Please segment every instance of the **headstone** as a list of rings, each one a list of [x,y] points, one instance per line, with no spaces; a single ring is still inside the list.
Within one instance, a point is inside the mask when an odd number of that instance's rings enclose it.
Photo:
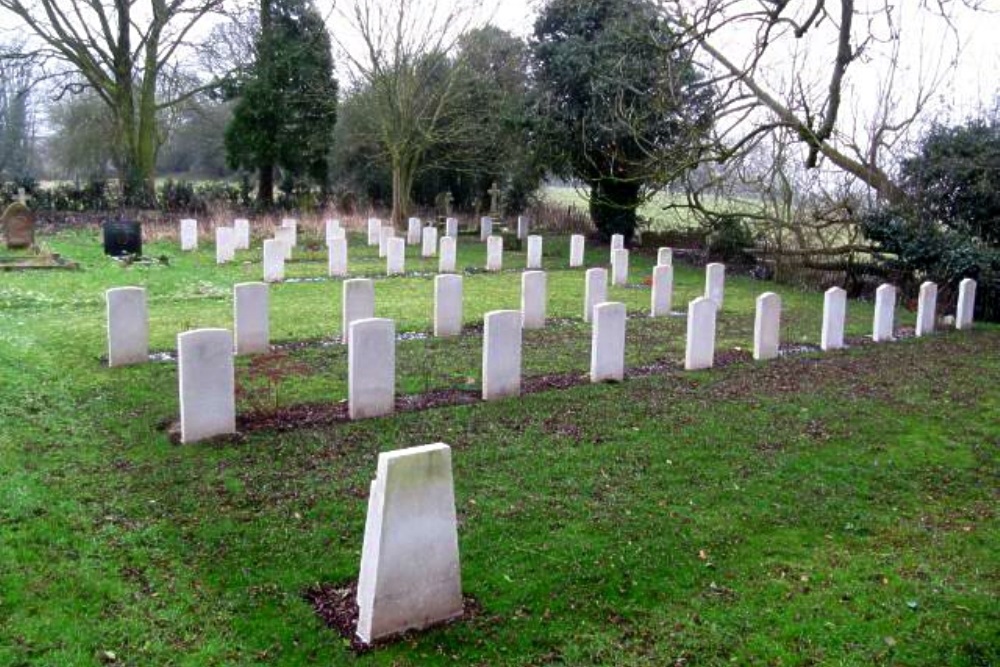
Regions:
[[[346,239],[342,238],[334,238],[329,241],[328,250],[328,275],[332,277],[344,277],[348,275],[348,245]]]
[[[146,289],[138,287],[109,288],[106,293],[107,309],[108,365],[112,367],[147,362],[149,352],[149,322]]]
[[[197,250],[198,244],[198,222],[194,219],[181,219],[180,225],[181,251],[190,251]]]
[[[457,218],[451,217],[446,219],[446,236],[454,238],[458,238],[458,222]]]
[[[672,265],[666,264],[661,264],[654,267],[652,278],[651,311],[651,317],[665,317],[670,315],[672,310],[673,278],[673,269]]]
[[[405,273],[405,241],[401,238],[392,238],[388,240],[387,253],[387,275],[400,275]]]
[[[775,358],[779,355],[780,336],[781,299],[777,293],[767,292],[756,298],[756,308],[754,332],[754,347],[753,356],[755,360],[767,360]]]
[[[293,255],[293,248],[295,247],[296,235],[296,230],[289,227],[280,227],[275,230],[274,239],[282,243],[283,257],[286,260],[291,260]]]
[[[934,333],[936,321],[936,317],[938,289],[934,282],[926,281],[920,285],[918,300],[918,308],[915,332],[916,336],[926,336]]]
[[[497,272],[502,271],[503,251],[503,238],[500,236],[490,236],[487,240],[487,256],[486,271]]]
[[[421,220],[418,218],[412,217],[408,219],[408,224],[406,242],[407,245],[416,245],[420,244],[421,238]]]
[[[520,395],[521,377],[522,333],[522,315],[520,311],[503,310],[486,313],[484,317],[483,357],[482,370],[482,396],[485,401]]]
[[[672,261],[673,255],[672,248],[668,247],[662,247],[658,249],[657,258],[657,266],[672,266]]]
[[[824,352],[844,348],[844,335],[847,301],[847,293],[844,289],[837,287],[831,287],[824,293],[824,305],[820,347]]]
[[[181,432],[181,443],[191,443],[216,436],[235,433],[235,409],[234,352],[232,333],[223,329],[200,329],[179,334],[177,342]]]
[[[286,218],[281,220],[281,229],[291,229],[290,239],[291,241],[291,247],[293,248],[297,247],[297,239],[298,219]]]
[[[539,329],[544,328],[547,314],[547,277],[545,271],[526,271],[522,273],[521,298],[522,326],[526,329]]]
[[[977,284],[975,280],[970,278],[966,278],[961,281],[959,287],[959,294],[955,322],[956,328],[960,330],[967,330],[973,328],[975,300]]]
[[[528,216],[518,216],[517,221],[517,238],[520,240],[528,239],[530,232],[530,222]]]
[[[438,241],[438,231],[436,227],[432,226],[428,226],[423,229],[421,243],[422,243],[421,254],[422,258],[428,258],[436,256]]]
[[[499,217],[502,215],[501,204],[501,199],[502,191],[495,180],[488,192],[491,198],[490,215],[492,216]]]
[[[629,262],[629,251],[624,249],[617,249],[612,251],[612,284],[616,286],[624,286],[628,284]]]
[[[388,243],[390,239],[395,238],[395,230],[393,226],[385,225],[380,228],[378,245],[379,249],[379,258],[384,258],[387,256],[388,248]]]
[[[232,261],[235,257],[235,236],[234,229],[230,227],[217,227],[215,231],[216,233],[216,260],[217,264],[223,264]]]
[[[234,284],[234,311],[235,349],[237,355],[243,355],[267,353],[270,349],[269,322],[269,288],[266,283],[253,282]]]
[[[452,236],[445,236],[440,241],[440,247],[439,266],[438,271],[441,273],[450,273],[456,271],[456,237]]]
[[[142,237],[141,224],[136,221],[118,220],[120,221],[106,221],[102,224],[104,253],[109,256],[117,257],[124,256],[134,256],[138,257],[142,255]]]
[[[527,250],[526,269],[542,269],[542,259],[543,237],[536,235],[531,235],[527,237]]]
[[[250,229],[250,223],[248,219],[242,218],[238,218],[234,220],[233,226],[235,238],[234,248],[237,250],[249,250],[251,246]]]
[[[626,326],[626,308],[624,303],[606,302],[595,305],[593,316],[590,377],[593,383],[609,381],[621,381],[624,377],[625,334]]]
[[[35,217],[23,201],[15,201],[6,208],[0,220],[0,227],[3,227],[7,249],[21,249],[31,247],[34,243]]]
[[[607,301],[607,270],[602,268],[593,268],[587,270],[585,276],[585,286],[584,313],[583,318],[586,323],[591,321],[593,308],[599,303]]]
[[[450,447],[443,442],[380,454],[375,481],[371,482],[358,585],[357,601],[358,611],[357,637],[365,644],[410,630],[418,630],[461,615],[463,611],[457,525]]]
[[[395,324],[393,320],[380,318],[370,318],[352,321],[349,328],[348,359],[348,409],[350,419],[355,420],[393,414],[395,397]]]
[[[342,291],[342,306],[341,335],[343,344],[349,343],[350,331],[350,324],[358,320],[375,318],[375,301],[374,282],[369,279],[350,279],[343,282]]]
[[[624,236],[621,234],[613,234],[611,238],[611,251],[619,250],[624,249]]]
[[[463,321],[463,280],[462,275],[446,274],[436,276],[434,281],[435,289],[434,314],[434,336],[439,337],[459,335],[462,329]]]
[[[720,312],[723,306],[725,279],[725,265],[720,263],[711,263],[706,266],[706,283],[704,296],[713,300]]]
[[[685,370],[694,370],[711,368],[714,363],[714,355],[716,331],[716,321],[717,303],[708,297],[700,297],[691,302],[688,309],[685,366]]]
[[[876,291],[876,297],[873,327],[873,342],[888,342],[893,340],[894,326],[894,314],[896,302],[896,288],[888,284],[883,284]]]
[[[570,257],[569,264],[571,268],[583,267],[584,263],[585,239],[584,235],[572,235],[570,241]]]
[[[346,238],[345,232],[341,226],[340,220],[334,219],[327,219],[325,222],[325,238],[328,246],[334,240],[338,238]]]
[[[377,218],[369,218],[367,222],[367,244],[370,246],[375,246],[379,244],[380,232],[382,227],[381,220]]]
[[[266,282],[274,282],[284,280],[284,267],[286,251],[285,245],[282,241],[275,239],[268,239],[263,242],[263,280]]]
[[[335,240],[346,240],[346,230],[342,228],[338,228],[331,230],[329,236],[327,236],[326,241],[327,246]]]
[[[486,216],[482,216],[480,222],[480,241],[486,241],[492,234],[492,218]]]

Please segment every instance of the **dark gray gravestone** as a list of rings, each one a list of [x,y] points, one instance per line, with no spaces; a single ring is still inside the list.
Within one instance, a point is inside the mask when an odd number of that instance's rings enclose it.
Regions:
[[[131,255],[138,257],[142,255],[142,241],[141,224],[136,221],[104,221],[103,226],[104,250],[106,255],[118,257]]]

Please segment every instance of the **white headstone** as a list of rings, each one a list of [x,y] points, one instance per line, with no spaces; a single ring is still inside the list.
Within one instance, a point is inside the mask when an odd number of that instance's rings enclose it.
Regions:
[[[388,240],[387,265],[387,275],[400,275],[405,273],[405,243],[403,238],[393,238]]]
[[[434,329],[434,335],[439,337],[459,335],[462,329],[463,321],[463,279],[461,275],[451,274],[435,276]]]
[[[672,259],[673,257],[672,248],[668,247],[662,247],[658,249],[657,258],[657,266],[672,266]]]
[[[887,342],[893,340],[894,326],[894,314],[896,302],[896,288],[888,284],[883,284],[876,291],[876,297],[873,327],[873,342]]]
[[[530,230],[530,224],[528,216],[518,216],[517,221],[517,239],[522,240],[529,238]]]
[[[583,318],[585,322],[590,322],[594,305],[607,301],[607,270],[602,268],[593,268],[587,270],[585,276],[585,286],[584,311]]]
[[[572,235],[570,241],[570,255],[569,266],[572,268],[582,267],[584,264],[585,238],[583,235]]]
[[[282,243],[283,257],[286,260],[291,260],[296,238],[296,229],[289,227],[280,227],[275,230],[274,239]]]
[[[526,329],[539,329],[544,328],[547,314],[547,277],[545,271],[524,271],[522,275],[522,281],[521,310],[523,318],[522,326]]]
[[[503,252],[503,238],[500,236],[490,236],[487,240],[487,257],[486,270],[489,271],[497,272],[502,270]]]
[[[238,250],[250,250],[250,220],[243,218],[238,218],[234,220],[233,226],[235,237],[235,248]]]
[[[182,219],[180,222],[181,246],[181,251],[192,251],[197,249],[198,245],[198,224],[196,219]]]
[[[284,280],[285,245],[282,241],[275,239],[268,239],[263,242],[263,280],[266,282],[274,282]]]
[[[349,341],[351,323],[358,320],[374,318],[375,310],[375,301],[374,282],[369,279],[352,279],[343,281],[342,292],[342,305],[341,334],[342,340],[346,345]]]
[[[235,236],[233,228],[229,227],[216,227],[216,260],[217,264],[227,263],[231,261],[235,258]]]
[[[382,225],[381,220],[377,218],[369,218],[367,222],[367,244],[370,246],[375,246],[379,244],[380,232]]]
[[[395,392],[395,324],[393,320],[378,318],[352,320],[349,329],[348,360],[348,407],[350,419],[354,420],[391,414],[394,410]]]
[[[379,258],[386,258],[388,251],[388,243],[390,239],[395,238],[395,229],[391,226],[385,225],[380,228],[379,239]]]
[[[755,360],[766,360],[775,358],[779,355],[780,339],[781,299],[777,293],[767,292],[756,298],[756,308],[754,334],[754,347],[753,356]]]
[[[484,400],[491,400],[520,395],[521,375],[522,333],[522,316],[520,311],[507,310],[488,312],[484,318],[484,326],[482,376],[482,395]]]
[[[916,336],[924,336],[932,334],[935,330],[938,289],[934,282],[927,281],[921,284],[919,291],[917,317],[915,331]]]
[[[325,237],[327,245],[329,245],[331,241],[337,238],[343,238],[344,229],[343,231],[340,221],[336,219],[327,219],[325,222]]]
[[[714,300],[707,297],[700,297],[691,302],[688,309],[686,350],[685,359],[685,370],[694,370],[710,368],[714,365],[714,355],[716,331],[716,318],[717,306]]]
[[[621,381],[624,377],[625,332],[626,328],[626,308],[624,303],[605,302],[596,305],[593,312],[593,317],[590,378],[592,382]]]
[[[542,269],[542,259],[543,237],[536,235],[531,235],[527,237],[527,250],[526,269]]]
[[[432,226],[423,228],[421,244],[422,242],[421,255],[424,258],[428,258],[436,256],[438,241],[438,231],[436,227]]]
[[[612,251],[612,284],[616,286],[624,286],[628,283],[629,263],[629,251],[624,249],[617,249]]]
[[[191,443],[216,436],[235,433],[235,405],[234,350],[232,333],[223,329],[200,329],[179,334],[177,338],[181,433],[181,443]]]
[[[713,300],[716,304],[718,309],[721,310],[723,306],[725,278],[725,265],[720,263],[711,263],[706,266],[706,283],[704,296]]]
[[[331,231],[330,235],[326,239],[326,243],[328,247],[333,241],[338,240],[346,240],[346,230],[342,228],[338,228]]]
[[[421,241],[421,220],[418,218],[412,217],[408,219],[408,223],[406,241],[406,245],[418,245]]]
[[[621,234],[613,234],[611,238],[611,251],[617,250],[624,249],[624,236]]]
[[[358,584],[357,603],[359,612],[357,635],[362,642],[367,643],[414,629],[418,630],[461,615],[463,611],[456,514],[450,448],[447,444],[439,443],[379,454],[376,478],[371,484]]]
[[[847,293],[844,289],[837,287],[831,287],[824,293],[824,305],[820,348],[825,351],[840,349],[844,347],[844,336],[847,302]]]
[[[329,239],[328,252],[328,275],[332,277],[343,277],[348,275],[348,245],[346,239],[342,238]]]
[[[290,238],[292,248],[297,247],[297,239],[298,219],[286,218],[281,220],[281,229],[292,229]]]
[[[451,217],[446,219],[446,231],[445,235],[450,237],[457,238],[458,234],[458,222],[457,218]]]
[[[480,221],[480,240],[485,241],[492,236],[492,230],[493,222],[491,217],[483,216]]]
[[[269,288],[267,283],[239,283],[234,286],[234,311],[235,347],[237,355],[265,353],[269,352]]]
[[[148,361],[149,340],[149,324],[146,289],[138,287],[109,288],[106,293],[107,312],[108,366],[113,367],[144,362]]]
[[[974,312],[977,283],[974,279],[967,278],[960,281],[955,324],[957,329],[962,330],[972,329],[974,321]]]
[[[438,271],[442,273],[456,272],[456,245],[457,239],[453,236],[445,236],[440,241],[440,247],[439,266]]]
[[[654,267],[652,278],[651,311],[651,317],[661,317],[670,316],[672,309],[673,279],[673,270],[672,265],[666,264],[661,264]]]

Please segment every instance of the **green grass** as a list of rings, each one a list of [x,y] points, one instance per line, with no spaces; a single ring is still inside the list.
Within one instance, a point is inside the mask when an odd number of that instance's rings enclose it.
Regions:
[[[974,331],[692,373],[682,373],[684,318],[646,319],[651,256],[632,256],[632,287],[611,289],[610,297],[628,304],[628,366],[667,361],[667,371],[616,385],[583,386],[494,403],[399,414],[392,418],[279,432],[254,431],[239,443],[174,446],[160,427],[177,416],[176,367],[168,361],[118,369],[104,368],[104,289],[139,284],[149,289],[153,349],[172,350],[178,333],[193,327],[231,325],[231,285],[261,277],[260,250],[239,254],[237,264],[217,268],[211,248],[182,255],[173,243],[148,243],[146,254],[167,256],[168,264],[124,267],[101,256],[97,233],[69,232],[44,239],[50,248],[83,265],[82,271],[4,274],[0,283],[0,665],[98,665],[110,660],[127,665],[364,664],[395,665],[722,665],[988,665],[1000,662],[1000,560],[996,511],[1000,478],[1000,329],[983,325]],[[484,606],[475,620],[429,632],[359,658],[316,619],[301,593],[315,582],[340,582],[357,575],[367,493],[378,452],[437,441],[453,445],[464,589]],[[346,395],[346,355],[340,345],[319,345],[340,332],[340,280],[273,285],[271,294],[273,339],[317,343],[289,352],[277,392],[262,388],[248,360],[238,362],[239,411],[263,405],[342,401]],[[552,327],[525,335],[524,373],[587,372],[590,329],[581,322],[583,271],[566,269],[567,240],[546,239]],[[785,343],[817,344],[823,296],[727,275],[726,307],[720,318],[719,352],[752,346],[753,298],[770,289],[783,295]],[[481,338],[473,329],[460,339],[401,341],[397,359],[401,393],[478,385]],[[398,331],[429,331],[435,261],[422,262],[409,248],[406,269],[429,274],[377,281],[377,315],[396,319]],[[488,310],[519,306],[519,272],[465,277],[465,321],[476,326]],[[703,290],[701,269],[677,266],[675,311]],[[385,265],[355,238],[350,253],[353,274],[380,275]],[[289,277],[324,276],[326,258],[317,251],[288,266]],[[871,331],[871,304],[849,304],[849,336]],[[462,237],[458,265],[481,268],[486,258],[482,245]],[[588,265],[604,265],[607,248],[589,248]],[[524,253],[506,253],[505,269],[523,268]],[[913,314],[898,310],[898,321],[910,326]]]

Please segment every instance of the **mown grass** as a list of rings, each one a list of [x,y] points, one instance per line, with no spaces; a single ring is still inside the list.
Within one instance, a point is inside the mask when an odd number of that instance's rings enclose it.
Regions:
[[[666,371],[617,385],[583,386],[499,402],[400,414],[392,418],[278,432],[254,431],[240,442],[173,446],[161,425],[177,417],[176,367],[167,361],[120,369],[104,368],[104,289],[134,283],[149,289],[153,348],[171,351],[177,333],[196,326],[231,326],[231,287],[260,277],[259,250],[240,254],[238,264],[216,268],[211,248],[184,256],[169,242],[150,244],[146,254],[167,256],[168,264],[124,267],[101,256],[96,233],[68,232],[44,239],[51,248],[84,265],[83,271],[0,275],[0,665],[87,665],[114,664],[680,665],[713,664],[988,665],[1000,662],[997,505],[1000,476],[1000,331],[995,327],[760,364],[744,363],[689,375],[675,368],[683,352],[684,319],[646,319],[650,257],[632,257],[632,286],[609,294],[629,306],[628,365],[667,361]],[[428,632],[359,658],[316,619],[301,593],[315,582],[341,582],[357,575],[367,491],[378,452],[437,441],[453,445],[464,587],[484,608],[473,621]],[[344,400],[347,356],[338,344],[340,280],[273,285],[272,326],[275,342],[313,341],[286,353],[276,392],[259,388],[249,361],[239,362],[240,409]],[[399,391],[478,386],[480,342],[476,327],[487,310],[517,307],[523,253],[507,253],[504,274],[465,276],[466,335],[456,340],[404,340],[398,346]],[[525,375],[587,371],[590,329],[581,323],[583,271],[565,269],[566,241],[546,240],[552,327],[525,335]],[[410,248],[407,269],[429,274],[377,281],[377,315],[396,318],[398,331],[425,332],[430,328],[433,262],[421,263]],[[720,351],[751,347],[754,298],[774,285],[728,275],[725,309],[720,320]],[[783,289],[786,344],[817,344],[822,295]],[[702,270],[677,266],[676,311],[702,290]],[[372,251],[354,242],[350,257],[354,273],[377,275],[385,268]],[[288,266],[290,277],[321,277],[326,258],[317,251]],[[849,304],[849,335],[870,331],[871,304]],[[486,259],[482,245],[461,239],[459,265],[480,268]],[[604,265],[607,248],[588,250],[588,265]]]

